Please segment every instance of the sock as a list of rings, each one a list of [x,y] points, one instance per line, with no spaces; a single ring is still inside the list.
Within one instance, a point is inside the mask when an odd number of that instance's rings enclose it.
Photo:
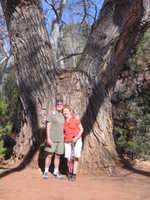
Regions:
[[[48,172],[49,170],[49,168],[45,168],[45,172]]]
[[[54,168],[54,174],[57,174],[59,172],[58,168]]]

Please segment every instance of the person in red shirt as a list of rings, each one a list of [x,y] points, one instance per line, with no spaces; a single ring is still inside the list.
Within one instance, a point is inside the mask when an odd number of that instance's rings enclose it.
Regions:
[[[65,158],[67,159],[68,173],[68,180],[75,181],[76,179],[77,168],[78,168],[79,159],[81,155],[82,145],[82,139],[81,137],[83,132],[83,128],[79,119],[73,115],[71,113],[69,106],[65,105],[67,106],[64,106],[63,113],[65,119],[64,126],[64,132],[65,150]]]

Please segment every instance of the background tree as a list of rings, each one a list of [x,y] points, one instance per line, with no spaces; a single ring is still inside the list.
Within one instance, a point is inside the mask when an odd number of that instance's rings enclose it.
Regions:
[[[0,7],[0,96],[2,95],[3,91],[4,88],[7,81],[8,75],[9,73],[12,69],[14,65],[14,60],[13,56],[9,50],[9,42],[7,29],[5,19],[2,10],[1,5]]]
[[[54,58],[56,62],[58,68],[69,68],[76,67],[84,48],[86,41],[91,29],[92,22],[96,23],[95,22],[98,14],[98,10],[101,5],[102,0],[96,0],[95,3],[91,0],[86,1],[80,0],[75,2],[69,1],[56,1],[46,0],[42,3],[46,2],[44,5],[44,14],[46,21],[46,26],[50,37],[50,41],[52,46]],[[98,3],[98,5],[95,4]]]
[[[21,91],[22,100],[25,112],[24,123],[14,151],[14,154],[17,159],[23,159],[30,152],[38,147],[45,133],[42,131],[45,126],[45,118],[48,102],[50,110],[54,105],[56,96],[63,94],[64,101],[70,104],[74,111],[81,117],[84,128],[84,146],[81,161],[81,170],[94,172],[102,170],[110,174],[114,171],[118,158],[115,148],[113,136],[112,112],[111,97],[114,87],[123,64],[126,60],[129,53],[133,46],[137,44],[141,36],[148,26],[150,22],[149,15],[149,0],[137,0],[133,1],[129,0],[113,1],[108,0],[104,1],[104,5],[96,23],[93,27],[92,33],[90,35],[77,69],[73,72],[63,72],[59,74],[55,69],[55,64],[53,60],[51,47],[47,33],[44,24],[41,2],[38,0],[27,1],[23,0],[18,1],[14,0],[3,0],[2,5],[7,24],[9,36],[11,43],[11,49],[14,54],[18,80]]]

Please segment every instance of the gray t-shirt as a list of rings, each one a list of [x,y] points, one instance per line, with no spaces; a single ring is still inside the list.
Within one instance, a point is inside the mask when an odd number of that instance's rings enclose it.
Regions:
[[[63,142],[64,140],[64,118],[62,114],[63,113],[61,113],[57,111],[52,111],[54,112],[50,112],[47,118],[47,122],[50,122],[51,124],[50,133],[50,137],[53,142]]]

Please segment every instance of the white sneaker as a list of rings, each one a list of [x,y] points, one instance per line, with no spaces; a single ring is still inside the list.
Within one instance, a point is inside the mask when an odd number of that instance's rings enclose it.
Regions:
[[[58,171],[57,173],[53,173],[54,176],[59,179],[63,179],[63,177]]]

